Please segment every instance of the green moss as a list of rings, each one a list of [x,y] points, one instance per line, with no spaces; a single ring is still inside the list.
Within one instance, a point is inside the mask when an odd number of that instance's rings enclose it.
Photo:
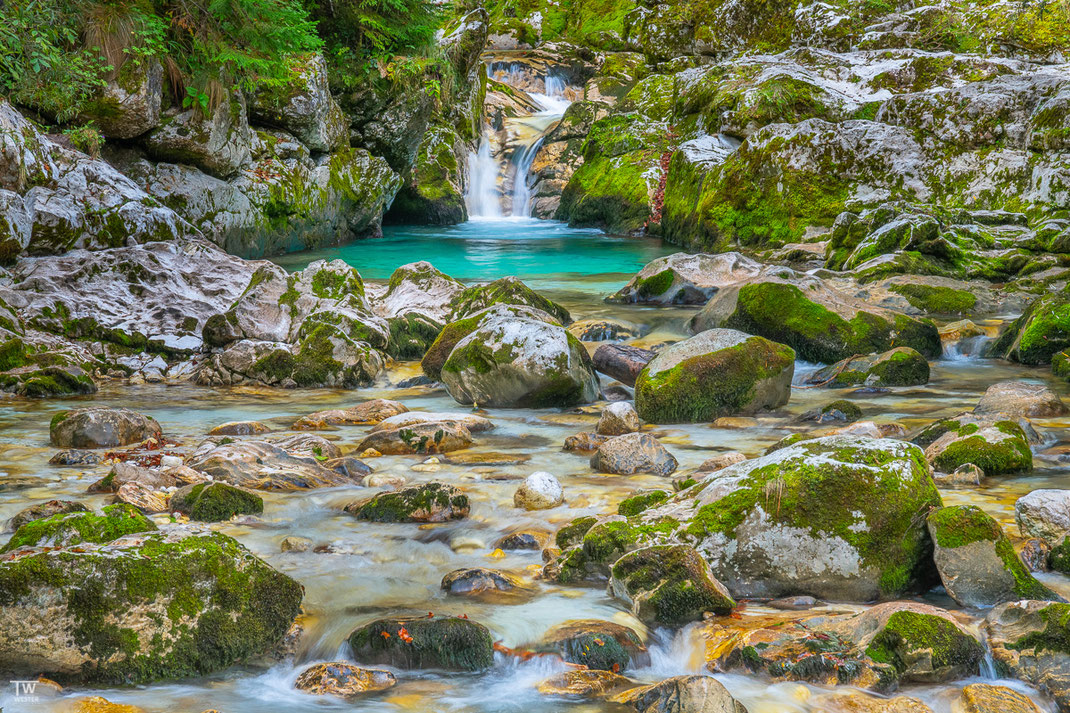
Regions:
[[[581,543],[584,536],[597,521],[597,518],[592,516],[585,516],[577,519],[559,529],[555,537],[556,546],[560,549],[564,550]]]
[[[1054,603],[1039,611],[1038,615],[1044,623],[1044,628],[1039,631],[1032,631],[1006,646],[1011,649],[1019,651],[1034,650],[1038,653],[1049,652],[1056,654],[1070,654],[1070,604],[1060,603]]]
[[[456,296],[451,302],[453,319],[458,319],[496,304],[519,305],[530,306],[548,313],[562,324],[568,324],[572,321],[569,312],[562,306],[538,294],[515,277],[505,277],[486,284],[469,287]]]
[[[132,506],[125,504],[116,504],[103,507],[103,515],[87,512],[61,513],[44,519],[31,520],[20,527],[0,552],[7,552],[23,547],[47,546],[52,547],[67,547],[83,543],[107,543],[125,535],[156,530],[156,525]]]
[[[910,304],[928,314],[967,314],[976,306],[976,296],[970,292],[953,288],[910,283],[890,285],[889,290],[905,297]]]
[[[0,371],[5,371],[26,365],[31,360],[26,346],[21,339],[16,338],[12,338],[0,344]]]
[[[185,513],[193,520],[208,522],[223,521],[240,514],[249,514],[258,515],[262,513],[264,505],[260,496],[224,483],[217,482],[208,484],[202,483],[193,485],[188,492],[182,490],[172,498],[169,504],[169,510]]]
[[[357,629],[350,635],[348,642],[355,659],[367,664],[384,664],[403,669],[443,669],[453,671],[482,671],[493,665],[493,640],[488,630],[483,626],[466,618],[425,616],[378,620]],[[411,640],[401,638],[405,632]]]
[[[1056,377],[1065,380],[1070,381],[1070,351],[1065,350],[1052,356],[1052,374]]]
[[[442,511],[449,513],[449,519],[460,519],[467,515],[469,508],[469,498],[454,488],[433,481],[421,486],[408,488],[394,492],[381,493],[357,508],[355,513],[358,519],[384,523],[417,522],[425,521],[430,513]]]
[[[425,353],[421,361],[421,367],[425,375],[432,379],[437,380],[441,377],[441,369],[455,346],[462,340],[478,328],[482,317],[468,317],[453,321],[444,326]]]
[[[986,652],[981,643],[961,630],[953,623],[942,617],[905,610],[891,615],[882,629],[871,641],[865,652],[873,661],[893,665],[901,674],[906,671],[913,656],[925,652],[929,652],[933,669],[937,670],[952,667],[963,669],[969,673],[975,673]]]
[[[1008,437],[1001,440],[990,440],[979,433],[976,425],[970,424],[958,430],[959,438],[950,443],[934,460],[933,465],[943,472],[950,473],[960,466],[971,463],[981,468],[987,476],[995,476],[1031,470],[1033,466],[1032,455],[1027,438],[1020,425],[1012,421],[1001,421],[994,424],[997,430]]]
[[[644,278],[640,278],[636,281],[635,290],[640,297],[647,299],[658,297],[666,293],[671,287],[675,279],[675,274],[672,269],[667,268],[650,277]]]
[[[443,328],[441,324],[436,321],[416,312],[407,312],[389,320],[390,335],[387,351],[393,357],[400,360],[409,360],[420,359],[425,356],[429,349],[437,340]]]
[[[1026,312],[1007,328],[990,350],[989,354],[1029,365],[1039,365],[1051,363],[1054,355],[1070,347],[1070,303],[1057,295],[1053,294],[1041,297],[1034,301]]]
[[[656,490],[651,492],[643,493],[627,498],[619,503],[618,508],[618,514],[628,517],[636,515],[667,500],[669,495],[668,491]]]
[[[637,614],[647,623],[665,626],[681,626],[692,621],[700,620],[707,611],[722,615],[730,612],[736,603],[715,585],[701,556],[691,547],[680,545],[651,546],[621,556],[612,567],[613,589],[622,588],[638,606]]]
[[[707,422],[719,417],[756,410],[757,387],[765,380],[774,379],[795,365],[795,353],[791,348],[759,338],[753,337],[737,345],[684,360],[671,368],[652,374],[648,365],[637,378],[635,388],[635,405],[641,419],[653,423]]]

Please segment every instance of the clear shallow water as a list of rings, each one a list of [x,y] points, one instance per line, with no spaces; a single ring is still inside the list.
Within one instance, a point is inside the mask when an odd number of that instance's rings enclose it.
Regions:
[[[546,699],[533,686],[561,668],[546,659],[519,664],[501,657],[492,671],[479,675],[398,672],[399,686],[382,694],[350,703],[297,693],[292,682],[307,665],[345,655],[345,638],[357,626],[389,613],[466,614],[488,626],[496,639],[513,648],[533,643],[552,625],[574,618],[610,619],[645,632],[645,628],[600,588],[562,587],[533,578],[542,563],[539,552],[492,553],[495,540],[520,528],[551,532],[579,515],[607,512],[637,488],[665,487],[666,481],[652,476],[619,477],[593,474],[585,457],[560,450],[565,436],[595,427],[599,406],[562,410],[493,410],[487,413],[498,428],[477,438],[473,453],[504,453],[521,463],[484,467],[445,465],[427,471],[418,458],[386,457],[369,461],[377,472],[396,474],[415,484],[437,479],[463,487],[473,502],[469,520],[426,527],[361,523],[341,511],[347,503],[372,496],[377,490],[352,486],[297,493],[265,493],[265,515],[211,526],[232,536],[305,586],[305,632],[296,661],[239,667],[204,679],[98,692],[113,701],[133,703],[155,713],[193,713],[214,707],[226,713],[336,711],[491,713],[611,710],[610,706]],[[341,257],[355,265],[368,280],[384,280],[400,264],[426,258],[446,273],[471,281],[514,274],[566,304],[576,319],[610,315],[642,325],[660,335],[679,335],[693,310],[607,305],[601,298],[619,288],[644,262],[673,250],[654,241],[615,239],[554,224],[507,220],[437,230],[391,229],[383,239],[279,260],[294,270],[314,259]],[[154,415],[183,451],[192,450],[210,428],[226,421],[252,419],[284,431],[296,418],[316,410],[347,406],[375,397],[397,398],[414,410],[461,410],[443,390],[390,388],[419,369],[412,363],[393,366],[385,383],[361,391],[282,391],[255,388],[213,389],[182,385],[104,386],[95,397],[58,402],[0,401],[0,522],[31,503],[59,497],[79,499],[97,508],[105,503],[103,496],[85,494],[88,486],[109,469],[49,467],[48,422],[54,412],[83,403],[130,407]],[[988,385],[1003,379],[1024,378],[1046,381],[1066,397],[1066,385],[1052,381],[1047,371],[973,359],[935,361],[930,385],[852,398],[870,419],[900,422],[910,428],[972,408]],[[849,394],[849,390],[796,389],[788,406],[740,428],[715,428],[707,424],[661,426],[651,429],[677,457],[683,475],[717,452],[736,449],[753,456],[800,426],[792,421],[806,410]],[[1070,487],[1070,470],[1057,456],[1070,445],[1065,429],[1070,420],[1047,420],[1035,424],[1048,437],[1037,458],[1037,470],[1026,476],[988,480],[979,489],[943,491],[945,503],[976,503],[999,519],[1014,537],[1013,500],[1036,487]],[[531,596],[508,605],[445,597],[438,588],[442,576],[453,569],[474,565],[500,568],[524,580]],[[743,675],[718,676],[752,713],[811,712],[810,700],[822,690],[798,684],[776,684]],[[643,682],[703,670],[701,642],[687,630],[674,636],[649,631],[652,665],[627,674]],[[528,514],[513,507],[512,497],[519,480],[535,470],[547,470],[563,481],[567,502],[552,510]],[[909,687],[902,692],[924,699],[939,713],[948,713],[961,682],[945,686]],[[331,548],[331,553],[280,553],[278,544],[288,535],[302,535]],[[6,711],[56,713],[64,702],[44,700],[29,707],[9,701],[10,691],[0,687],[0,705]],[[368,429],[351,426],[321,433],[347,450],[354,449]],[[1066,578],[1051,575],[1045,582],[1069,595]],[[933,597],[932,602],[950,607],[949,600]],[[1049,702],[1031,692],[1049,711]]]

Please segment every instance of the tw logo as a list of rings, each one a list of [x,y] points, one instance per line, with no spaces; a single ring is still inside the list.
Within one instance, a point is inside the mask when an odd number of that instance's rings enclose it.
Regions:
[[[38,702],[38,697],[36,691],[39,682],[35,680],[33,681],[11,681],[15,689],[14,702],[33,703]]]

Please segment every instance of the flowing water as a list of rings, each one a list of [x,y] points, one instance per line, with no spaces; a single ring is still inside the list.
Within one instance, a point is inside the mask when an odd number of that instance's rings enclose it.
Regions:
[[[497,429],[478,436],[473,453],[494,453],[497,466],[420,465],[421,458],[388,456],[369,461],[377,472],[399,474],[411,483],[440,480],[461,486],[473,501],[469,520],[426,526],[358,522],[341,508],[378,491],[353,486],[303,492],[264,493],[265,514],[210,526],[232,536],[305,586],[305,631],[296,660],[237,668],[202,679],[98,692],[112,701],[136,704],[152,712],[196,713],[212,707],[226,713],[356,710],[360,711],[489,713],[611,710],[610,705],[546,699],[533,686],[561,668],[545,658],[520,664],[499,654],[492,671],[471,675],[397,671],[399,684],[389,691],[350,703],[297,693],[292,682],[309,663],[345,656],[344,639],[355,627],[389,613],[465,614],[487,626],[509,648],[535,643],[550,626],[573,618],[600,618],[646,629],[601,588],[561,586],[534,578],[542,563],[540,552],[495,553],[493,545],[500,536],[523,528],[551,532],[579,515],[605,513],[636,488],[665,486],[654,476],[609,476],[592,473],[586,458],[560,449],[565,436],[595,427],[598,408],[489,411]],[[513,274],[566,305],[575,317],[616,317],[644,326],[650,341],[680,334],[693,309],[606,304],[602,297],[619,287],[644,263],[671,250],[651,240],[612,238],[547,222],[510,219],[477,221],[447,229],[388,229],[384,238],[279,260],[291,270],[320,258],[344,258],[371,281],[384,281],[398,265],[422,258],[462,280],[486,280]],[[399,399],[415,410],[461,410],[442,389],[389,387],[419,372],[415,363],[392,366],[385,383],[357,391],[286,391],[256,388],[215,389],[185,385],[105,386],[94,398],[40,402],[9,399],[0,402],[0,521],[34,502],[60,497],[75,498],[99,508],[105,497],[85,494],[86,487],[105,473],[107,466],[86,469],[49,467],[48,425],[51,414],[81,402],[130,407],[153,415],[184,450],[192,449],[211,427],[227,421],[253,419],[284,430],[300,415],[380,397]],[[869,419],[900,422],[909,428],[971,408],[988,385],[1007,378],[1039,379],[1066,393],[1045,371],[962,356],[934,363],[930,385],[853,398]],[[680,461],[679,473],[686,473],[717,452],[737,449],[754,456],[788,433],[793,416],[839,397],[847,390],[796,389],[788,406],[743,428],[716,428],[706,424],[659,426],[653,431]],[[1070,448],[1065,421],[1037,421],[1048,439],[1038,455],[1036,470],[1027,476],[987,480],[980,489],[944,491],[947,503],[975,503],[999,519],[1013,536],[1013,500],[1038,487],[1070,487],[1060,454]],[[526,595],[506,603],[444,597],[438,586],[443,574],[464,566],[488,566],[511,572],[526,581]],[[799,684],[776,684],[743,675],[717,676],[754,713],[806,712],[818,688]],[[627,674],[645,682],[704,669],[701,641],[688,629],[674,635],[650,631],[651,665]],[[524,512],[511,505],[518,480],[537,470],[551,471],[564,485],[567,504],[548,511]],[[964,682],[904,689],[945,713]],[[64,700],[14,704],[2,689],[0,703],[6,713],[54,713]],[[280,553],[279,542],[290,534],[308,537],[327,552]],[[342,427],[322,433],[345,449],[355,448],[367,428]],[[1045,698],[1016,682],[1003,682],[1029,693],[1048,710],[1055,710]],[[1049,576],[1043,581],[1070,594],[1061,577]],[[947,598],[933,597],[935,604],[953,606]]]

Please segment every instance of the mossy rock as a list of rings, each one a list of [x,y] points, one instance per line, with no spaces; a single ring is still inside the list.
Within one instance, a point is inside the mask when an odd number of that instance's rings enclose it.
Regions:
[[[667,500],[670,493],[661,489],[648,492],[640,493],[625,499],[619,503],[617,513],[622,516],[629,517],[636,515]],[[561,533],[566,528],[562,528]]]
[[[581,665],[596,671],[622,671],[642,665],[649,660],[641,638],[633,629],[610,621],[592,620],[571,620],[555,626],[546,632],[537,646],[537,650],[557,653],[567,662]]]
[[[1052,548],[1048,554],[1047,563],[1050,569],[1065,574],[1070,574],[1070,537],[1063,537],[1062,541]]]
[[[0,656],[10,674],[23,677],[43,675],[65,684],[126,685],[207,675],[269,651],[279,644],[301,609],[302,587],[291,578],[276,571],[231,538],[220,533],[198,536],[153,533],[124,537],[107,544],[84,543],[70,548],[31,550],[0,563]]]
[[[886,387],[923,385],[929,381],[930,373],[929,363],[920,353],[909,347],[899,347],[882,353],[845,359],[817,371],[807,377],[806,383],[836,388],[861,385]]]
[[[798,285],[776,282],[758,282],[739,288],[734,309],[723,322],[722,326],[741,330],[792,347],[800,358],[821,363],[832,363],[860,354],[881,353],[900,346],[913,348],[925,358],[937,358],[943,353],[938,331],[932,321],[915,319],[905,315],[847,307],[848,311],[855,310],[854,316],[849,319],[810,297]],[[820,291],[813,291],[815,298]]]
[[[1052,356],[1052,375],[1066,381],[1070,381],[1070,350],[1064,350],[1057,353]]]
[[[931,425],[916,438],[915,442],[927,440],[941,430],[942,434],[935,438],[926,449],[926,455],[935,468],[944,473],[952,473],[960,466],[971,463],[981,468],[989,477],[1018,473],[1031,470],[1033,466],[1032,454],[1027,435],[1017,422],[1007,420],[988,423],[973,423],[954,420],[946,420]]]
[[[355,630],[347,639],[354,658],[362,663],[388,665],[403,669],[437,669],[451,671],[482,671],[493,666],[493,639],[485,626],[466,618],[421,616],[385,619],[374,621]]]
[[[470,509],[469,498],[458,489],[452,486],[436,482],[390,492],[381,493],[367,501],[348,505],[345,509],[361,520],[386,523],[415,522],[444,522],[467,517]]]
[[[18,530],[22,525],[35,520],[47,518],[60,514],[79,512],[89,512],[89,508],[81,502],[65,500],[52,500],[30,506],[18,512],[8,523],[8,527],[14,531]],[[56,461],[55,456],[50,463]]]
[[[563,550],[581,543],[585,534],[597,523],[598,518],[591,516],[583,516],[560,528],[555,536],[555,543],[558,548]]]
[[[560,323],[567,326],[572,321],[569,313],[565,308],[535,292],[516,277],[504,277],[489,283],[466,288],[451,301],[451,320],[457,320],[494,305],[501,304],[527,306],[540,310],[549,314]]]
[[[156,525],[133,506],[125,504],[115,504],[103,507],[103,514],[82,511],[56,514],[42,519],[35,519],[21,525],[0,552],[7,552],[21,548],[44,547],[68,547],[84,543],[105,544],[125,535],[158,530]]]
[[[715,329],[703,332],[685,341],[665,348],[640,372],[635,385],[635,405],[640,418],[650,423],[707,422],[722,416],[747,414],[784,405],[789,400],[796,353],[791,348],[734,330]]]
[[[1043,365],[1052,363],[1054,356],[1070,347],[1070,302],[1055,293],[1038,298],[1033,302],[1025,313],[1012,323],[985,354],[1029,365]]]
[[[213,522],[227,520],[237,515],[260,515],[263,511],[264,503],[260,496],[224,483],[199,483],[183,487],[174,494],[169,502],[169,509],[174,512],[182,512],[195,521]]]
[[[927,524],[935,545],[934,560],[948,594],[963,606],[987,607],[1018,599],[1030,599],[1063,601],[1061,597],[1036,580],[1021,561],[1003,530],[994,519],[975,506],[963,506],[939,508],[928,515]]]
[[[618,559],[611,569],[610,590],[617,597],[630,604],[633,612],[639,619],[650,625],[677,627],[702,619],[705,612],[726,615],[734,608],[735,603],[725,587],[713,577],[707,564],[693,548],[683,545],[665,545],[645,548],[631,552]]]
[[[389,355],[400,360],[412,360],[421,359],[438,337],[443,327],[441,323],[427,316],[415,311],[409,311],[388,320],[390,332],[390,339],[386,350]]]
[[[911,305],[927,314],[954,315],[963,315],[971,313],[977,304],[977,296],[968,291],[944,286],[915,283],[897,283],[889,286],[889,290],[904,297]]]
[[[986,653],[984,645],[948,617],[904,609],[891,614],[868,643],[864,653],[874,662],[892,665],[903,680],[930,682],[977,674]]]

